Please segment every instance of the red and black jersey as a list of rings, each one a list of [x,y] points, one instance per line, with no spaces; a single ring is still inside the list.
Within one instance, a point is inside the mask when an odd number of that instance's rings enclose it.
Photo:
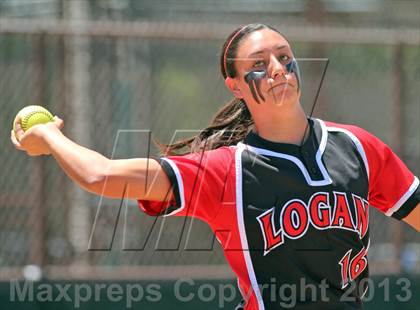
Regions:
[[[197,217],[209,224],[223,248],[228,262],[238,277],[239,288],[245,300],[244,309],[280,309],[282,301],[277,291],[286,285],[297,288],[297,302],[294,309],[360,309],[363,290],[358,289],[351,292],[355,302],[342,303],[341,298],[352,283],[358,283],[368,277],[367,253],[369,248],[369,207],[375,207],[388,216],[401,219],[408,215],[420,201],[419,181],[387,145],[361,128],[327,122],[317,119],[309,119],[310,135],[302,146],[267,141],[251,131],[239,145],[180,156],[161,157],[161,165],[172,183],[175,199],[170,205],[148,201],[139,201],[139,206],[148,214],[156,215],[160,214]],[[312,292],[300,291],[303,281],[305,285],[327,284],[326,296],[313,298]]]

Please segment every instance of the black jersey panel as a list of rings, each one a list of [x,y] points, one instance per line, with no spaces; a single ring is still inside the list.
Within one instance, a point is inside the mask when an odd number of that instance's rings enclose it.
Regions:
[[[368,227],[362,236],[359,223],[360,217],[356,204],[367,204],[368,179],[364,164],[355,144],[345,133],[337,132],[330,133],[322,132],[319,125],[315,120],[311,144],[305,141],[306,158],[297,146],[273,143],[269,143],[255,137],[245,140],[252,147],[293,156],[297,160],[291,160],[286,156],[269,156],[267,152],[262,155],[246,148],[242,153],[242,184],[244,227],[250,251],[250,256],[258,285],[268,288],[261,291],[266,309],[282,309],[281,304],[286,300],[279,297],[279,289],[290,286],[301,299],[297,299],[293,309],[327,309],[319,295],[313,300],[302,286],[302,282],[319,288],[324,282],[328,287],[326,291],[331,309],[361,309],[360,288],[348,294],[355,299],[353,303],[342,303],[340,299],[353,280],[357,283],[368,276],[368,267],[364,257],[368,246],[369,234]],[[322,138],[327,133],[328,137],[321,159],[331,182],[319,185],[315,182],[309,183],[303,172],[308,172],[312,181],[316,181],[316,173],[310,174],[311,164],[320,165],[316,158]],[[356,259],[360,259],[360,265],[353,264],[355,279],[349,280],[348,286],[343,286],[343,268]],[[295,163],[301,161],[304,165],[303,169]],[[347,276],[347,268],[344,272]]]

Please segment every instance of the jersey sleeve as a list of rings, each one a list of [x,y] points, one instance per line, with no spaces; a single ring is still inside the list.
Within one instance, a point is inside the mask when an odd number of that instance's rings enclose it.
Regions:
[[[405,218],[416,206],[420,200],[419,181],[396,154],[391,149],[391,148],[379,139],[365,130],[354,126],[349,126],[350,131],[355,134],[361,145],[364,159],[369,179],[369,192],[368,196],[369,204],[387,215],[399,219]]]
[[[220,207],[226,182],[230,169],[230,165],[234,163],[233,151],[231,147],[222,147],[217,149],[198,153],[193,153],[181,156],[170,156],[160,158],[160,164],[171,182],[174,199],[169,202],[159,202],[142,200],[138,200],[139,207],[148,214],[156,216],[160,215],[169,216],[187,216],[196,217],[208,222],[216,216]]]

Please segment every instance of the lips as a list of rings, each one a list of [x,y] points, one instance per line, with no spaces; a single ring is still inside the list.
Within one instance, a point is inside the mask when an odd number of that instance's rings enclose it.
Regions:
[[[282,87],[287,86],[285,87],[289,86],[292,87],[294,86],[289,83],[283,82],[285,83],[281,83],[274,85],[268,89],[268,91],[272,91],[274,88],[278,87]]]

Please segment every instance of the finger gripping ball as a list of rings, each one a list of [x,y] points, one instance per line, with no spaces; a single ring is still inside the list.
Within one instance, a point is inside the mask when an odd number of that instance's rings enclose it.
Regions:
[[[35,105],[30,105],[32,106],[27,106],[20,110],[17,114],[13,123],[13,130],[16,131],[15,127],[16,119],[19,115],[21,118],[21,126],[24,131],[26,131],[33,126],[39,124],[44,124],[48,122],[53,121],[53,116],[48,110],[41,106]]]

